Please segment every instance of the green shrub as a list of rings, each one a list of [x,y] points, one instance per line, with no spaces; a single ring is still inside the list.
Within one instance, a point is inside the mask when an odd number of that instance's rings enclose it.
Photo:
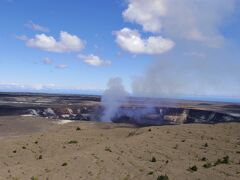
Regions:
[[[169,180],[168,176],[166,175],[161,175],[157,177],[157,180]]]
[[[105,147],[105,151],[112,152],[112,151],[110,147]]]
[[[221,164],[229,164],[229,156],[227,155],[222,158],[224,159],[217,159],[217,160],[214,164],[214,166]]]
[[[42,159],[42,155],[39,155],[38,159],[40,159],[38,160]]]
[[[75,140],[74,140],[72,140],[67,143],[69,144],[75,144],[79,142]]]
[[[228,155],[224,157],[223,158],[222,163],[225,164],[229,164],[229,156]]]
[[[193,166],[188,169],[191,171],[197,171],[198,169],[196,165]]]
[[[214,166],[218,165],[222,163],[222,160],[221,159],[217,159],[217,160],[214,164]]]
[[[154,155],[150,161],[152,162],[156,162],[156,157],[155,159]]]
[[[76,130],[77,131],[81,130],[81,128],[79,127],[77,127]]]
[[[211,163],[207,163],[202,166],[205,168],[209,168],[213,165]]]
[[[65,162],[61,165],[63,166],[67,166],[67,163]]]
[[[151,171],[147,173],[149,174],[147,175],[152,175],[153,173],[153,171]]]

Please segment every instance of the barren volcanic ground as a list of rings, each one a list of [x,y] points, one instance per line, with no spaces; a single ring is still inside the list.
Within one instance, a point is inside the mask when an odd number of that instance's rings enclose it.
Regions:
[[[127,104],[122,105],[113,121],[118,123],[110,123],[98,122],[104,109],[100,103],[100,96],[79,96],[36,94],[0,93],[0,180],[10,179],[15,180],[59,180],[63,179],[70,180],[82,179],[123,180],[133,180],[137,179],[148,180],[181,180],[208,179],[215,180],[231,179],[236,180],[240,179],[240,130],[239,115],[240,109],[238,104],[159,99],[130,98]],[[151,111],[146,111],[145,106],[151,107]],[[140,117],[135,115],[141,113]]]
[[[132,180],[137,179],[148,180],[157,180],[162,175],[166,175],[169,179],[176,180],[187,179],[191,180],[196,179],[204,179],[219,180],[227,179],[238,180],[240,176],[240,123],[206,124],[190,124],[142,127],[135,127],[131,125],[110,123],[92,122],[73,122],[65,124],[58,124],[54,121],[36,117],[24,117],[12,116],[10,117],[1,117],[0,124],[1,131],[8,126],[8,132],[13,131],[13,134],[8,134],[0,139],[0,179],[28,180],[26,179],[53,180],[67,179],[65,180],[87,179]],[[21,129],[21,132],[14,133],[17,128]],[[17,127],[14,127],[14,123],[9,121],[17,122]],[[32,126],[36,132],[29,131]],[[47,125],[43,126],[42,121],[45,121]]]

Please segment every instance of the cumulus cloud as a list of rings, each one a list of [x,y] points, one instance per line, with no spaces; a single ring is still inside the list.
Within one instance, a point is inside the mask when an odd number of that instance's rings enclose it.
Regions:
[[[41,49],[42,50],[52,52],[77,52],[83,49],[84,47],[84,43],[78,36],[69,34],[68,32],[62,31],[60,33],[60,39],[57,41],[54,37],[50,36],[48,36],[45,34],[36,34],[34,38],[28,39],[26,40],[26,44],[28,47]]]
[[[143,0],[129,0],[128,8],[123,12],[123,16],[125,20],[132,22],[137,23],[143,26],[143,30],[153,32],[158,32],[161,30],[162,26],[162,22],[161,17],[165,16],[166,14],[167,9],[164,0],[147,0],[149,1]]]
[[[47,65],[51,65],[53,62],[50,58],[46,57],[43,59],[43,63]]]
[[[129,0],[127,9],[123,12],[123,16],[125,20],[131,22],[136,23],[142,26],[144,31],[155,33],[161,33],[186,39],[200,42],[205,43],[211,46],[215,47],[220,45],[223,39],[223,38],[218,28],[223,24],[223,19],[227,17],[233,11],[234,7],[235,0],[210,0],[212,1],[204,0],[201,1],[197,0],[154,0]]]
[[[78,54],[78,58],[82,60],[84,60],[82,61],[92,66],[100,66],[107,65],[111,65],[111,61],[107,60],[104,60],[97,56],[92,54],[88,55],[84,55],[80,54],[79,56]]]
[[[58,64],[60,65],[56,65],[56,68],[60,69],[64,69],[68,68],[68,65],[64,64]]]
[[[36,31],[45,32],[45,33],[50,31],[49,30],[47,27],[42,26],[38,24],[36,24],[31,21],[27,23],[26,22],[25,26]]]
[[[116,41],[119,46],[123,49],[129,52],[137,54],[160,54],[168,51],[174,47],[175,43],[169,39],[164,38],[160,36],[151,36],[145,39],[141,37],[140,33],[136,30],[133,30],[128,28],[124,28],[119,31],[116,32]]]

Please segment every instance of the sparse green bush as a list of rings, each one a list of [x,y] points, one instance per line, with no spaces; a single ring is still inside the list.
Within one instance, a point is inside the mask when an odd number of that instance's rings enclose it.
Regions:
[[[75,144],[79,142],[75,140],[74,140],[72,140],[67,143],[69,144]]]
[[[147,175],[153,175],[153,171],[151,171],[147,173],[149,174]]]
[[[221,159],[217,159],[217,160],[214,164],[214,166],[221,164],[222,160],[221,162]]]
[[[166,175],[161,175],[157,177],[157,180],[169,180],[168,176]]]
[[[156,162],[156,157],[155,159],[154,155],[150,161],[152,162]]]
[[[202,161],[206,161],[207,159],[208,158],[204,157],[200,160]]]
[[[40,159],[38,160],[42,159],[42,155],[39,155],[38,159]]]
[[[13,153],[16,153],[18,151],[14,150],[13,149]]]
[[[105,147],[105,151],[112,152],[112,151],[110,147]]]
[[[36,144],[38,144],[38,141],[33,142]]]
[[[77,127],[76,130],[77,131],[81,130],[81,128],[79,127]]]
[[[223,158],[222,163],[225,164],[229,164],[229,156],[228,155],[224,157]]]
[[[67,163],[65,162],[61,165],[63,166],[67,166]]]
[[[196,165],[193,166],[188,169],[191,171],[197,171],[198,169]]]
[[[206,143],[205,142],[204,147],[208,147],[208,143]]]
[[[212,167],[212,164],[211,163],[207,163],[203,165],[204,168],[208,168]]]
[[[227,155],[222,158],[224,159],[218,159],[214,164],[214,166],[221,164],[229,164],[229,156]]]

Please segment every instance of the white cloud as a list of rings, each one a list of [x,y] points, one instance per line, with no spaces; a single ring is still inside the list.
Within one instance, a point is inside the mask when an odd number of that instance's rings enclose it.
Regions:
[[[56,68],[60,69],[64,69],[68,68],[68,65],[64,64],[58,64],[60,65],[56,65]]]
[[[129,0],[128,8],[123,12],[123,16],[125,20],[136,23],[142,25],[144,30],[146,31],[153,32],[158,32],[160,31],[162,27],[162,23],[160,18],[166,15],[166,11],[167,11],[165,3],[165,0]]]
[[[127,9],[123,12],[123,16],[126,21],[133,22],[138,24],[142,26],[144,31],[148,32],[157,33],[163,33],[166,35],[173,36],[195,41],[201,42],[214,47],[219,46],[223,40],[223,37],[220,32],[219,28],[223,23],[223,19],[227,17],[234,10],[234,6],[235,0],[210,0],[212,1],[204,0],[139,0],[128,0],[128,5]]]
[[[43,59],[43,63],[47,65],[51,65],[53,62],[50,58],[46,57]]]
[[[82,50],[84,47],[84,43],[78,36],[69,34],[68,32],[61,31],[60,34],[60,38],[58,42],[54,37],[50,36],[48,36],[45,34],[36,34],[34,38],[28,39],[26,40],[26,44],[28,47],[37,48],[45,51],[54,52],[76,52]]]
[[[119,46],[123,49],[129,52],[137,54],[158,54],[163,53],[168,51],[174,47],[175,43],[169,39],[166,39],[160,36],[151,36],[146,39],[143,39],[137,30],[133,30],[128,28],[124,28],[119,31],[116,32],[116,41]]]
[[[36,31],[45,32],[45,33],[50,31],[49,30],[47,27],[42,26],[38,24],[36,24],[31,21],[29,22],[26,24],[25,23],[26,27],[27,27]]]
[[[78,55],[78,58],[82,59],[83,61],[84,62],[92,66],[100,66],[107,65],[111,65],[111,61],[107,60],[104,60],[97,56],[92,54],[88,55],[80,55],[82,54]]]

